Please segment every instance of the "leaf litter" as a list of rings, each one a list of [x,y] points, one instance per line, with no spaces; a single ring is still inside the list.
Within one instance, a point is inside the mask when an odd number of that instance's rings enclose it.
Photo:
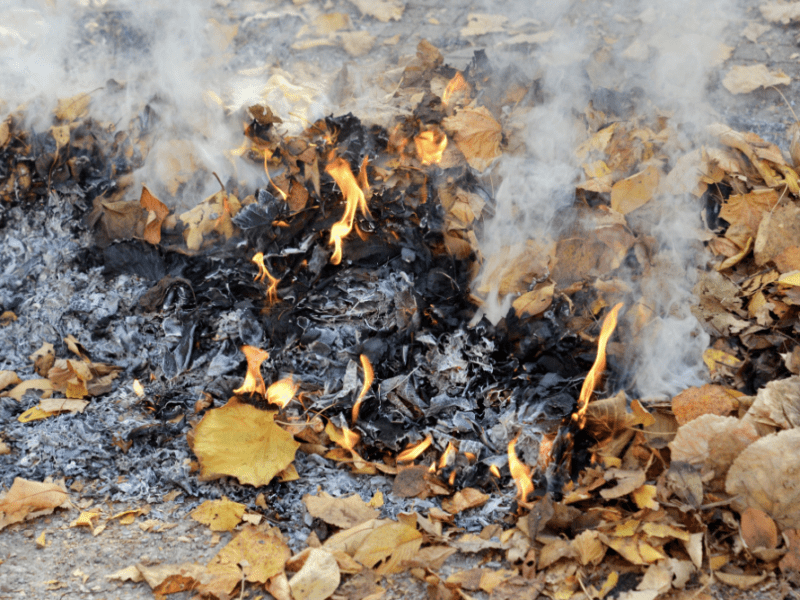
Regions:
[[[800,271],[793,233],[800,223],[792,198],[798,194],[798,175],[776,147],[755,136],[717,125],[709,130],[720,142],[697,157],[697,188],[706,191],[722,183],[738,193],[716,198],[724,225],[713,229],[709,245],[718,256],[717,273],[698,284],[699,316],[720,334],[709,360],[715,384],[686,390],[667,406],[647,409],[620,396],[615,404],[592,403],[586,426],[592,430],[596,462],[564,485],[562,500],[538,498],[527,513],[521,508],[509,528],[490,524],[479,534],[460,535],[447,518],[490,502],[491,495],[469,487],[459,489],[419,470],[401,470],[392,462],[370,456],[342,421],[295,433],[285,412],[265,410],[233,395],[224,406],[206,411],[189,435],[202,480],[230,476],[245,485],[264,486],[290,468],[302,443],[324,450],[357,473],[414,473],[421,486],[409,497],[444,496],[439,512],[401,514],[386,520],[357,496],[336,499],[324,493],[304,498],[308,513],[340,531],[293,556],[278,529],[241,523],[244,506],[224,500],[198,508],[192,516],[217,531],[239,530],[236,536],[208,565],[136,566],[119,573],[119,579],[146,581],[158,595],[190,589],[219,598],[231,597],[243,580],[261,585],[276,597],[330,598],[346,574],[388,575],[408,570],[443,597],[514,589],[520,578],[556,597],[571,597],[580,590],[590,597],[604,598],[624,571],[641,566],[640,599],[683,588],[691,577],[749,588],[761,582],[777,560],[786,572],[796,567],[798,518],[796,493],[786,483],[796,480],[797,377],[769,383],[750,398],[723,383],[742,387],[742,369],[767,369],[755,363],[753,351],[776,345],[769,336],[784,331],[797,303],[795,271]],[[635,140],[646,140],[657,153],[659,132],[644,133],[632,126],[598,131],[590,149],[603,158],[583,166],[587,178],[578,188],[608,195],[608,207],[589,213],[588,238],[554,253],[561,270],[527,290],[528,283],[548,270],[547,265],[520,265],[498,273],[520,316],[537,317],[550,307],[556,294],[575,294],[569,288],[618,263],[635,246],[625,217],[648,205],[668,174],[632,150]],[[237,235],[236,216],[246,204],[223,190],[171,220],[167,207],[144,188],[138,205],[102,203],[93,220],[111,222],[105,233],[111,238],[141,238],[152,244],[178,242],[191,254]],[[30,389],[67,395],[67,399],[43,398],[36,414],[57,413],[71,401],[107,393],[117,368],[92,361],[79,349],[69,347],[79,360],[58,358],[46,350],[31,358],[42,378],[23,382],[12,372],[2,380],[8,396],[19,402]],[[463,106],[441,121],[461,155],[449,158],[484,172],[503,151],[503,123],[484,106]],[[18,480],[0,502],[1,527],[69,504],[65,487]],[[464,195],[448,207],[449,252],[480,252],[471,233],[485,206]],[[472,568],[442,579],[421,558],[461,551],[507,559],[512,569]],[[69,122],[84,117],[90,100],[85,94],[59,103],[56,118]],[[385,21],[402,17],[402,5],[386,2],[357,6],[364,14]],[[256,388],[233,391],[267,396],[260,368],[268,356],[248,356],[247,374]],[[466,36],[503,31],[505,20],[472,14]],[[307,181],[286,157],[284,184]],[[586,566],[603,564],[602,576],[585,585]],[[101,513],[85,511],[77,521],[92,528]],[[60,148],[71,143],[63,131],[54,136]],[[722,532],[741,540],[742,547],[725,543]],[[749,93],[748,85],[738,80],[736,93]],[[723,570],[733,560],[746,571]],[[398,161],[410,164],[418,158],[404,153]],[[609,305],[601,292],[598,312]],[[668,440],[670,452],[652,439]],[[758,85],[786,83],[779,78]],[[540,523],[531,529],[533,515]]]

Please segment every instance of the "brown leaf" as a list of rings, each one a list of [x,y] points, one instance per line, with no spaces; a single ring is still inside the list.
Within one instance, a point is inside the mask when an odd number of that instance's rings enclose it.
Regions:
[[[734,461],[728,472],[726,483],[726,492],[734,497],[732,506],[741,513],[748,507],[759,508],[775,520],[781,529],[800,528],[800,487],[795,485],[800,477],[800,428],[782,431],[759,439],[745,449]]]
[[[611,190],[611,208],[622,214],[626,215],[647,203],[653,196],[658,186],[660,178],[660,170],[654,166],[649,166],[644,170],[614,184]]]
[[[796,529],[788,529],[783,532],[783,536],[786,541],[788,548],[787,554],[781,560],[779,564],[780,569],[784,574],[791,573],[795,574],[800,573],[800,532]]]
[[[713,575],[725,584],[731,586],[744,590],[752,588],[766,579],[767,575],[766,573],[759,575],[754,575],[727,573],[720,571],[715,571]]]
[[[442,508],[446,511],[452,514],[456,514],[470,508],[481,506],[487,502],[490,497],[489,494],[485,494],[474,488],[466,488],[459,491],[451,498],[447,498],[442,501]]]
[[[229,475],[237,478],[240,483],[256,486],[265,485],[292,462],[299,444],[291,435],[273,422],[275,412],[261,410],[231,399],[224,407],[208,411],[196,428],[192,448],[201,463],[201,479],[207,480]]]
[[[148,215],[145,226],[143,236],[146,241],[155,245],[159,244],[161,240],[161,227],[164,220],[169,213],[169,209],[143,185],[140,200],[140,205],[144,210],[148,211]]]
[[[0,391],[10,386],[19,384],[22,381],[14,371],[6,370],[0,370]]]
[[[779,206],[772,211],[765,214],[761,221],[756,238],[753,251],[757,265],[761,266],[774,259],[790,247],[796,245],[795,241],[800,238],[800,208],[793,203],[787,203]]]
[[[700,387],[687,388],[672,399],[672,408],[679,425],[683,425],[704,414],[727,415],[738,409],[738,403],[730,390],[718,385],[706,384]]]
[[[502,137],[502,127],[485,107],[460,109],[454,116],[444,119],[442,123],[446,130],[451,133],[458,147],[471,167],[479,171],[484,171],[501,153],[499,147]]]
[[[423,536],[416,528],[403,523],[391,522],[369,532],[352,557],[357,561],[370,569],[382,563],[375,571],[380,575],[402,572],[404,561],[412,558],[421,547]]]
[[[344,529],[355,526],[376,518],[380,512],[368,506],[357,494],[344,498],[335,498],[324,492],[320,492],[319,496],[305,495],[303,501],[310,515],[328,523]]]
[[[19,522],[31,517],[52,513],[56,507],[71,507],[64,484],[31,481],[16,477],[10,490],[0,501],[0,531],[10,524]]]
[[[778,531],[775,522],[765,513],[760,509],[749,507],[741,515],[741,534],[747,548],[752,550],[758,548],[775,549],[778,545]]]
[[[734,418],[708,414],[695,419],[679,428],[676,437],[669,444],[672,460],[688,463],[701,469],[704,474],[713,474],[715,479],[724,478],[734,460],[745,448],[758,439],[759,435],[751,423]]]
[[[217,565],[221,566],[230,565],[235,566],[238,573],[240,565],[246,580],[255,583],[264,584],[272,577],[283,572],[284,566],[291,555],[291,552],[277,528],[259,528],[252,525],[247,525],[209,562],[208,566],[211,571]]]
[[[779,193],[773,189],[763,189],[750,192],[746,194],[732,195],[724,201],[720,211],[720,216],[732,225],[744,225],[749,231],[751,236],[755,236],[758,231],[758,228],[764,214],[774,209],[780,198]]]
[[[195,563],[171,564],[148,566],[138,563],[135,567],[154,592],[163,595],[193,589],[202,578],[205,572],[205,567]]]
[[[600,491],[600,495],[606,499],[620,498],[634,491],[642,486],[646,480],[645,472],[641,469],[635,470],[609,469],[604,476],[606,480],[617,480],[617,485],[609,489],[604,489]]]
[[[745,419],[751,419],[757,423],[776,429],[788,429],[800,427],[800,377],[794,376],[789,378],[770,382],[758,391],[755,400],[748,410]]]

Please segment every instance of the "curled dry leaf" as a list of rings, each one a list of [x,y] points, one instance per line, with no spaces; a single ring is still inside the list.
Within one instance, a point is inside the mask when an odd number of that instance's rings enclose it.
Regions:
[[[706,414],[680,427],[674,440],[669,443],[672,460],[687,463],[700,468],[703,474],[713,474],[714,479],[724,478],[735,458],[748,446],[759,438],[759,434],[750,422],[740,420],[736,418]]]
[[[11,524],[19,522],[31,517],[52,513],[56,507],[69,507],[70,505],[66,489],[61,483],[31,481],[16,477],[9,492],[0,501],[0,530]]]
[[[471,508],[481,506],[487,502],[490,497],[489,494],[485,494],[474,488],[466,488],[457,492],[452,498],[448,498],[442,501],[442,508],[451,514],[455,514]]]
[[[753,549],[760,548],[773,549],[777,547],[779,538],[777,527],[774,521],[763,511],[757,508],[749,507],[741,514],[741,535],[748,549]]]
[[[748,507],[754,507],[762,510],[778,523],[781,529],[800,528],[800,488],[796,485],[800,474],[800,428],[782,431],[759,439],[749,446],[735,459],[728,472],[726,483],[726,492],[734,497],[732,506],[741,513]]]
[[[231,399],[224,407],[208,411],[196,428],[192,448],[200,462],[202,479],[206,480],[218,478],[226,475],[236,477],[240,483],[256,486],[265,485],[291,464],[300,445],[290,434],[274,423],[275,412],[264,411]]]
[[[748,410],[745,419],[752,419],[757,423],[777,429],[788,429],[800,427],[800,377],[795,376],[789,378],[770,382],[763,388],[759,390],[755,400]]]

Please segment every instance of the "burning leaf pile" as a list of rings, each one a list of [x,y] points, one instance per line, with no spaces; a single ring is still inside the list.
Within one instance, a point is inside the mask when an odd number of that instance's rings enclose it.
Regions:
[[[525,154],[514,126],[542,101],[536,83],[513,69],[496,72],[481,51],[463,71],[447,66],[437,47],[423,41],[392,96],[400,114],[389,127],[365,124],[352,114],[318,120],[293,137],[282,133],[280,117],[263,103],[247,109],[243,146],[230,152],[263,171],[263,187],[249,191],[232,177],[216,192],[186,211],[143,187],[131,200],[132,172],[150,151],[149,105],[132,134],[114,135],[88,116],[88,95],[59,103],[55,125],[46,133],[26,133],[10,118],[0,142],[4,164],[13,164],[0,190],[0,200],[24,213],[59,194],[73,199],[69,215],[84,218],[96,245],[82,252],[86,287],[105,279],[136,290],[117,293],[116,304],[76,302],[65,321],[53,324],[59,348],[46,344],[28,358],[39,377],[23,381],[13,370],[0,372],[3,409],[21,424],[75,417],[111,392],[138,416],[120,425],[106,418],[100,460],[128,461],[126,475],[102,480],[105,493],[133,492],[150,474],[136,474],[136,458],[158,448],[189,496],[211,485],[241,500],[260,487],[255,504],[281,526],[293,487],[313,474],[384,485],[370,496],[331,497],[325,490],[303,496],[308,534],[301,549],[243,504],[225,499],[200,505],[191,516],[215,531],[236,531],[235,536],[208,564],[133,565],[113,576],[118,581],[144,581],[160,596],[186,590],[225,600],[254,585],[280,599],[382,596],[381,578],[409,572],[437,598],[471,597],[648,598],[696,591],[717,581],[745,589],[771,581],[796,581],[800,560],[800,516],[793,481],[799,468],[800,351],[792,340],[800,280],[800,177],[776,146],[719,124],[710,128],[705,147],[685,150],[669,118],[643,99],[599,88],[577,121],[584,135],[574,153],[583,170],[554,226],[531,240],[504,240],[502,250],[490,254],[479,241],[497,206],[491,183],[498,158]],[[703,356],[711,383],[665,399],[646,396],[646,382],[636,378],[637,349],[656,345],[666,320],[687,309],[659,305],[660,282],[671,268],[670,244],[657,237],[654,226],[680,201],[699,216],[694,242],[713,253],[712,268],[699,268],[693,312],[713,342]],[[18,480],[0,503],[0,529],[69,502],[64,485]],[[138,380],[132,394],[114,387],[119,371],[112,358],[135,354],[126,370]],[[23,301],[3,295],[4,327],[22,328],[13,309]],[[443,565],[478,554],[483,566],[443,574]],[[98,511],[75,521],[100,535]],[[191,195],[189,178],[174,181],[174,191]],[[601,383],[608,370],[616,392],[608,398]],[[395,14],[388,1],[363,8]],[[9,436],[12,448],[25,443],[20,429]],[[624,114],[628,102],[638,102],[642,115]],[[197,461],[182,461],[186,442]],[[470,28],[492,25],[476,15]],[[362,39],[345,41],[356,55]],[[16,263],[7,272],[28,276]]]

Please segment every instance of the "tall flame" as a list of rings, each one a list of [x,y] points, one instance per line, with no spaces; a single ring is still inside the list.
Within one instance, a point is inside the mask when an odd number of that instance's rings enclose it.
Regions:
[[[602,325],[598,340],[598,349],[596,359],[585,379],[579,396],[578,405],[578,409],[572,416],[572,420],[575,421],[580,429],[584,428],[589,400],[606,366],[606,347],[609,339],[616,327],[617,323],[618,314],[623,305],[622,303],[617,303],[605,317]]]
[[[331,263],[335,265],[341,264],[342,256],[342,241],[352,230],[357,210],[361,210],[362,214],[370,215],[364,193],[359,186],[348,164],[343,158],[339,157],[327,165],[325,170],[331,175],[342,191],[346,201],[346,206],[344,214],[341,219],[332,226],[329,243],[335,246],[334,252],[331,258]]]
[[[247,371],[243,385],[241,387],[234,390],[234,394],[252,393],[257,393],[262,396],[266,396],[266,386],[260,371],[261,365],[270,355],[264,350],[246,345],[242,345],[241,349],[247,360]]]
[[[443,155],[448,143],[448,138],[444,133],[438,130],[430,130],[419,133],[414,139],[418,157],[423,165],[437,164],[441,162]]]
[[[426,450],[432,443],[432,436],[429,434],[425,439],[416,445],[401,452],[397,457],[397,462],[409,462],[414,460]]]
[[[260,282],[264,281],[264,279],[268,279],[270,283],[266,293],[270,304],[277,302],[277,287],[280,281],[280,280],[271,275],[265,265],[264,260],[264,256],[262,252],[257,252],[250,261],[258,266],[259,270],[259,274],[255,277],[255,281]]]
[[[374,370],[369,360],[366,355],[363,354],[359,356],[364,374],[364,382],[360,393],[352,409],[352,423],[356,423],[360,409],[361,404],[371,385],[374,379]]]
[[[523,503],[527,501],[528,495],[533,492],[534,488],[531,476],[531,469],[519,460],[516,454],[515,449],[519,436],[516,436],[508,445],[508,462],[510,471],[516,485],[518,492],[518,500]]]
[[[267,390],[266,395],[268,402],[275,404],[284,409],[293,398],[300,384],[294,382],[293,377],[289,376],[271,384]]]
[[[454,93],[461,90],[467,89],[468,85],[466,81],[459,70],[452,79],[448,83],[441,98],[442,104],[447,107]]]

